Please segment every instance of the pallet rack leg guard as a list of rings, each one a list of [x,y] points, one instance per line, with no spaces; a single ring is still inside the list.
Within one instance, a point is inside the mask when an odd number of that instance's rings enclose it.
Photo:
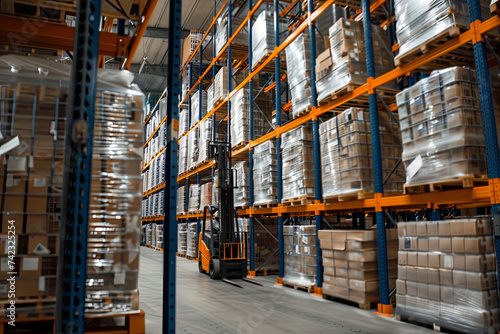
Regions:
[[[319,134],[319,127],[317,118],[313,118],[312,122],[313,136],[313,152],[315,195],[316,203],[321,203],[322,199],[321,166],[321,160]],[[315,73],[316,57],[316,38],[314,21],[312,21],[308,28],[309,28],[309,32],[311,55],[310,59],[311,65],[311,82],[312,104],[313,111],[317,106],[316,77]],[[316,229],[316,264],[317,270],[315,292],[317,294],[322,294],[323,273],[322,256],[320,245],[320,241],[318,236],[318,232],[322,227],[322,217],[317,210],[315,213]],[[308,0],[308,14],[309,18],[314,9],[314,0]]]
[[[249,217],[249,236],[250,270],[250,276],[255,276],[255,255],[254,232],[254,221],[253,217]],[[249,142],[253,141],[254,137],[254,119],[253,110],[254,102],[253,81],[249,80],[249,114],[250,112],[249,121]],[[249,206],[253,208],[254,202],[254,195],[253,172],[253,150],[250,146],[249,151]],[[252,74],[252,60],[253,56],[252,43],[252,24],[253,20],[249,17],[248,24],[248,54],[249,74]],[[248,12],[251,12],[253,5],[253,0],[248,0]]]
[[[164,254],[163,277],[163,312],[162,316],[163,324],[163,333],[175,333],[175,290],[176,268],[177,231],[176,208],[177,180],[178,168],[177,164],[178,138],[178,98],[180,82],[179,77],[181,26],[181,16],[182,0],[171,0],[169,6],[169,35],[167,83],[168,90],[167,95],[167,141],[165,171],[164,206]]]
[[[393,316],[393,308],[390,302],[389,289],[386,232],[384,214],[380,205],[376,204],[375,210],[377,229],[378,259],[379,280],[380,288],[380,301],[377,314],[388,316]],[[372,152],[374,180],[375,201],[378,202],[383,196],[383,185],[380,138],[377,98],[374,90],[370,89],[369,94]],[[366,61],[368,82],[371,82],[375,77],[375,68],[371,21],[369,0],[362,0],[363,23],[365,44]]]
[[[59,302],[56,307],[56,333],[84,333],[87,260],[88,222],[92,168],[92,153],[98,60],[99,32],[101,1],[97,0],[79,0],[77,7],[78,17],[76,25],[74,41],[74,59],[71,71],[69,105],[66,122],[66,143],[64,163],[63,196],[61,223],[61,240],[60,245],[64,255],[59,258],[57,295]]]
[[[484,134],[486,149],[487,169],[490,188],[490,195],[492,207],[496,257],[498,274],[497,278],[500,277],[500,160],[494,109],[493,104],[491,84],[486,51],[485,44],[482,36],[477,34],[472,39],[473,46],[477,80],[478,84]],[[482,21],[480,2],[477,0],[467,0],[472,30],[476,23]]]
[[[280,57],[279,53],[275,59],[275,86],[276,96],[275,100],[276,106],[276,128],[281,127],[281,92],[280,69]],[[284,246],[283,223],[283,217],[280,211],[278,218],[278,231],[279,253],[279,274],[277,280],[277,284],[282,284],[284,275]],[[282,195],[282,173],[281,144],[281,138],[279,134],[276,139],[277,161],[277,199],[278,203],[281,203]],[[275,40],[275,48],[280,47],[279,32],[279,20],[280,16],[279,7],[279,0],[274,0],[274,18]],[[280,208],[282,204],[278,204],[278,208]]]

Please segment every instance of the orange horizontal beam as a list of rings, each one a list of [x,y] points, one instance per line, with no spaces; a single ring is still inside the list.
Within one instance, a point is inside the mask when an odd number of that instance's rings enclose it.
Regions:
[[[160,128],[162,124],[166,121],[167,117],[166,115],[163,120],[161,122],[156,128],[155,130],[147,140],[145,144],[144,143],[143,148],[146,147],[146,146],[153,137],[157,132]]]
[[[48,49],[55,50],[73,50],[74,42],[75,28],[64,25],[46,22],[42,21],[28,20],[21,18],[0,15],[0,43],[8,45],[14,49],[17,46]],[[99,54],[119,58],[124,50],[130,43],[131,37],[127,36],[123,36],[113,33],[101,31],[99,38]],[[21,33],[21,27],[26,27],[30,33]],[[25,25],[29,22],[29,27]]]
[[[152,217],[148,218],[142,217],[141,220],[142,222],[155,221],[159,221],[164,220],[165,217],[163,216],[155,216],[157,217]]]
[[[165,184],[164,183],[158,186],[154,187],[143,194],[143,197],[149,196],[150,195],[164,188],[165,188]]]
[[[177,178],[177,182],[179,183],[181,181],[197,174],[207,169],[211,168],[215,165],[215,161],[210,161],[201,164],[194,170],[187,173],[183,174]]]
[[[165,151],[165,147],[162,148],[162,149],[153,156],[143,168],[142,172],[144,172],[146,168],[148,168],[151,163],[154,159],[160,155]]]

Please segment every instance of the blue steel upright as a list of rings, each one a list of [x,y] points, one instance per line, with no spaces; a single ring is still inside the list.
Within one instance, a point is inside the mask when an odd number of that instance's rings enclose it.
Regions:
[[[374,181],[374,191],[376,197],[383,195],[383,185],[382,168],[381,149],[377,100],[376,95],[374,91],[369,91],[369,97],[372,153]],[[386,235],[385,220],[383,212],[380,208],[376,208],[375,216],[377,225],[378,263],[380,291],[380,301],[382,305],[390,305],[388,269]],[[370,10],[370,0],[362,0],[363,23],[364,33],[367,73],[368,81],[376,77],[375,70],[374,56]]]
[[[77,19],[74,40],[74,58],[71,70],[68,109],[66,120],[66,132],[61,223],[60,234],[60,247],[63,255],[59,258],[57,296],[59,301],[56,305],[56,333],[84,333],[87,262],[87,248],[92,165],[92,160],[98,60],[99,30],[101,6],[101,0],[79,0],[77,6]]]
[[[177,182],[176,182],[178,171],[177,160],[178,142],[178,130],[179,126],[178,117],[178,106],[179,102],[178,98],[180,82],[179,78],[180,56],[181,22],[181,18],[182,0],[171,0],[169,6],[169,23],[167,83],[167,139],[165,171],[164,206],[164,244],[163,283],[163,292],[162,333],[175,333],[175,298],[177,231],[176,208]]]
[[[253,80],[249,80],[249,102],[250,100],[249,109],[249,138],[250,142],[254,140],[254,118],[253,109],[254,103],[253,84]],[[254,228],[254,218],[250,216],[249,223],[249,239],[250,267],[250,271],[255,271],[255,261]],[[254,202],[254,194],[253,171],[253,167],[254,163],[253,158],[253,149],[251,146],[249,149],[249,206],[253,208]],[[253,57],[252,42],[252,18],[250,17],[248,21],[248,52],[249,74],[252,74],[252,61]],[[248,0],[248,12],[250,13],[253,7],[253,0]]]
[[[227,48],[228,52],[227,60],[228,90],[229,94],[232,90],[232,50],[231,43],[229,43]],[[231,102],[229,99],[227,102],[227,141],[230,148],[232,148],[231,139]],[[228,42],[232,35],[232,1],[228,1]],[[231,169],[231,158],[229,158],[228,163],[228,168]],[[231,157],[231,154],[228,155]]]
[[[313,159],[314,167],[315,189],[315,201],[322,201],[321,163],[320,145],[319,136],[319,126],[317,118],[313,118],[312,122],[313,138]],[[313,109],[318,106],[316,87],[316,77],[315,73],[316,57],[317,50],[316,49],[316,40],[314,22],[309,25],[309,33],[311,56],[310,62],[311,64],[311,83],[312,103]],[[315,214],[316,228],[316,260],[317,272],[316,285],[317,289],[322,288],[323,277],[322,252],[320,246],[320,241],[318,236],[318,232],[322,227],[322,215]],[[314,9],[313,0],[308,0],[308,13],[310,16]]]
[[[276,129],[281,125],[281,94],[280,61],[279,53],[275,59],[275,72],[276,110]],[[284,276],[284,239],[283,216],[279,213],[278,220],[278,234],[279,250],[278,248],[279,256],[279,271],[278,280],[282,279]],[[276,137],[277,168],[277,199],[278,203],[281,203],[282,197],[282,168],[281,145],[281,136]],[[279,34],[279,20],[280,16],[279,7],[279,0],[274,0],[274,18],[275,40],[275,45],[276,49],[280,45]]]
[[[480,104],[482,115],[483,128],[485,141],[488,176],[490,183],[490,197],[491,195],[491,188],[493,188],[495,193],[499,191],[495,186],[500,180],[500,163],[497,128],[496,129],[495,113],[493,104],[491,84],[486,51],[484,40],[479,40],[472,44],[473,46],[477,80],[479,90]],[[494,233],[498,275],[497,278],[500,277],[500,207],[499,194],[492,197],[493,229]],[[471,24],[477,20],[482,21],[480,2],[477,0],[467,0],[470,18]]]

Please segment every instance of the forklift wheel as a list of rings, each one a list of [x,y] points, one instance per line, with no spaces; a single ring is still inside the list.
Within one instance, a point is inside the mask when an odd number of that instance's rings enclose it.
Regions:
[[[204,273],[205,272],[202,267],[202,260],[201,251],[198,258],[198,268],[200,273]]]
[[[212,279],[216,279],[220,278],[220,260],[216,258],[212,258],[210,261],[209,266],[209,275]]]

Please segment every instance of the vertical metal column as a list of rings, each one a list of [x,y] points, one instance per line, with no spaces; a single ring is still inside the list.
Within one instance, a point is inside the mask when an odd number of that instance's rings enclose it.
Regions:
[[[254,232],[254,218],[250,216],[249,221],[249,235],[250,269],[251,275],[255,276],[255,255]],[[249,85],[249,123],[249,140],[251,143],[254,139],[254,122],[253,105],[254,103],[253,80],[249,80]],[[253,149],[251,146],[249,149],[249,206],[253,208],[254,200],[253,165],[254,167],[253,154]],[[248,21],[248,52],[249,74],[252,74],[252,61],[253,57],[252,42],[252,18],[250,17]],[[248,0],[248,13],[250,13],[253,6],[253,0]]]
[[[232,90],[232,48],[230,42],[227,49],[228,51],[227,61],[228,79],[228,95]],[[228,116],[227,123],[227,141],[229,144],[229,157],[231,157],[231,147],[232,149],[231,140],[231,102],[232,101],[228,100],[227,105],[227,118]],[[228,3],[228,42],[232,35],[232,1],[230,0]],[[231,169],[231,158],[228,161],[228,168]]]
[[[384,215],[381,207],[377,204],[375,210],[377,229],[378,259],[380,294],[379,314],[392,315],[393,311],[392,304],[390,304],[387,255],[386,232]],[[382,169],[380,136],[377,100],[375,92],[372,88],[369,92],[370,117],[371,127],[371,138],[374,180],[374,185],[375,199],[378,201],[383,195],[383,186]],[[372,35],[372,31],[369,0],[362,0],[363,21],[365,45],[366,60],[368,83],[376,76],[375,71],[374,55]]]
[[[186,212],[188,212],[189,206],[189,195],[190,183],[190,179],[188,176],[186,179],[186,184],[185,195],[186,201],[185,208]],[[194,124],[192,124],[191,112],[192,112],[191,100],[191,96],[188,96],[188,132]],[[193,62],[194,56],[193,58],[189,64],[189,89],[190,91],[193,85],[192,81],[193,71]],[[186,138],[189,144],[188,135],[187,138]]]
[[[181,26],[181,18],[182,0],[171,0],[169,6],[169,22],[167,84],[168,89],[167,94],[167,145],[165,153],[166,158],[165,167],[164,208],[164,242],[166,241],[164,249],[163,278],[163,307],[162,318],[163,322],[162,333],[175,333],[175,290],[176,268],[177,230],[176,212],[177,182],[176,182],[178,171],[177,160],[178,142],[178,130],[179,126],[178,117],[178,96],[180,83],[179,79]]]
[[[202,86],[201,82],[202,80],[201,79],[198,86],[199,100],[199,117],[198,117],[201,124],[202,114]],[[204,46],[200,45],[199,56],[199,77],[200,79],[203,73],[202,69],[203,51],[203,47]],[[198,238],[200,230],[200,221],[201,220],[197,219],[195,240],[198,240]],[[200,174],[197,174],[197,182],[199,189],[200,194],[200,198],[199,203],[201,202]],[[196,246],[195,247],[196,253],[195,258],[198,258],[198,242],[196,242]],[[203,206],[202,208],[201,206],[200,210],[204,210]],[[197,129],[201,129],[200,125]],[[199,132],[198,137],[200,134]]]
[[[84,333],[87,262],[87,246],[92,167],[93,138],[98,60],[99,29],[101,6],[101,0],[79,0],[77,6],[78,17],[76,24],[74,43],[74,58],[71,71],[68,110],[66,122],[66,133],[64,165],[62,208],[60,234],[62,255],[59,259],[58,272],[57,295],[59,301],[56,305],[56,333]]]
[[[484,134],[486,149],[487,166],[490,189],[493,219],[493,226],[498,273],[497,278],[500,277],[500,161],[498,141],[497,140],[498,136],[496,127],[495,114],[493,104],[491,84],[486,51],[485,44],[482,37],[474,36],[473,41],[473,46],[476,69],[476,75],[478,84]],[[480,2],[477,0],[467,0],[470,18],[471,23],[482,20]]]
[[[313,157],[314,167],[315,189],[315,199],[317,203],[322,201],[321,162],[319,134],[319,125],[316,117],[312,119],[313,141]],[[312,108],[314,111],[317,106],[316,75],[315,77],[316,51],[316,40],[314,22],[310,22],[309,27],[309,33],[311,56],[310,62],[311,64],[311,75]],[[323,275],[322,254],[320,246],[320,241],[318,237],[318,232],[322,227],[322,216],[317,213],[315,214],[316,226],[316,258],[317,274],[315,292],[321,294],[322,292]],[[308,15],[310,16],[314,9],[313,0],[308,0]]]
[[[279,53],[275,59],[275,70],[276,110],[276,128],[281,127],[281,96],[280,61],[280,56]],[[280,212],[278,215],[278,234],[279,250],[278,248],[279,256],[279,268],[278,283],[282,283],[284,275],[284,238],[283,217]],[[276,139],[277,163],[277,194],[278,206],[281,206],[282,194],[282,170],[281,147],[281,137],[279,134]],[[275,49],[280,45],[279,34],[280,34],[279,27],[279,20],[280,16],[279,5],[279,0],[274,0],[274,18],[275,40]]]

